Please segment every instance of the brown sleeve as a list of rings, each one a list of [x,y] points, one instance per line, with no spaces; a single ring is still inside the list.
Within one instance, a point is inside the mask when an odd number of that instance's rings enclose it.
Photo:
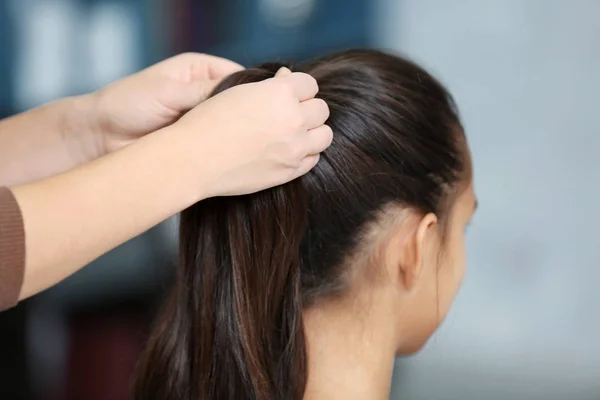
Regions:
[[[25,241],[24,224],[21,211],[16,200],[11,191],[7,188],[0,187],[0,312],[17,304],[23,282],[25,263]]]

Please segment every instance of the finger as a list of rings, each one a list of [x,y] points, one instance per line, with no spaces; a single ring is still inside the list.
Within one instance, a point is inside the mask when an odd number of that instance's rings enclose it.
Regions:
[[[212,80],[217,79],[221,79],[233,73],[243,70],[244,68],[243,66],[237,63],[227,59],[219,57],[207,55],[203,55],[206,59],[208,71],[208,78]]]
[[[291,74],[292,73],[290,69],[286,67],[281,67],[277,72],[275,75],[275,77],[283,77]]]
[[[208,98],[215,88],[221,81],[221,79],[212,79],[214,80],[209,80],[187,83],[180,83],[176,85],[175,93],[172,93],[170,103],[175,108],[180,111],[186,111],[195,107]]]
[[[244,67],[232,61],[219,57],[198,53],[189,52],[177,55],[152,66],[148,68],[148,71],[159,71],[163,74],[178,80],[189,82],[223,78],[233,73],[244,69]]]
[[[320,158],[319,153],[314,155],[310,155],[304,158],[301,162],[299,166],[295,171],[291,180],[292,180],[304,175],[316,166]]]
[[[294,93],[297,97],[299,101],[304,101],[313,98],[317,94],[318,90],[318,85],[315,79],[311,76],[305,73],[293,72],[295,73],[288,74],[282,77],[278,77],[273,79],[281,79],[286,81],[292,88]]]
[[[302,114],[304,118],[306,128],[311,129],[316,128],[324,124],[329,117],[330,114],[328,105],[324,100],[315,98],[305,101],[300,104]]]
[[[327,125],[321,125],[320,127],[310,130],[303,135],[306,135],[306,154],[311,155],[316,155],[322,152],[330,146],[333,140],[333,132],[331,128]]]

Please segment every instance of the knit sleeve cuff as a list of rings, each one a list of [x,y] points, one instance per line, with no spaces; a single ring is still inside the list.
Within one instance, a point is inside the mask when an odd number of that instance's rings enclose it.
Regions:
[[[18,302],[24,277],[25,261],[25,239],[24,224],[22,214],[18,204],[12,192],[7,188],[0,188],[0,312],[17,304]]]

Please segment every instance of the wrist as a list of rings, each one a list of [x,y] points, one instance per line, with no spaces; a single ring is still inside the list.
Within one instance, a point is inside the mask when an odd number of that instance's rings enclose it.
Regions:
[[[195,125],[193,131],[179,123],[175,123],[156,132],[143,139],[156,140],[158,152],[165,156],[164,165],[169,166],[170,172],[177,186],[176,190],[180,195],[185,209],[197,202],[212,196],[212,189],[216,166],[214,166],[209,143],[202,143],[204,138],[208,136],[204,134],[208,128],[205,124]]]
[[[60,123],[60,128],[61,136],[70,153],[81,163],[89,162],[106,154],[102,133],[98,121],[97,108],[94,94],[83,95],[70,97],[60,100],[58,106],[63,108],[61,114],[63,117]]]

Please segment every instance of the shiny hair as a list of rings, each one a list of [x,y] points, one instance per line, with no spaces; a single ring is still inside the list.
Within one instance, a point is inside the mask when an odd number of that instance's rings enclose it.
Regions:
[[[463,179],[467,165],[464,136],[453,100],[443,86],[422,68],[403,58],[373,50],[353,50],[324,57],[291,69],[311,74],[319,84],[319,96],[328,103],[330,110],[328,124],[334,132],[333,144],[322,154],[319,164],[304,176],[289,183],[250,195],[213,198],[199,202],[182,213],[180,224],[180,256],[178,273],[172,293],[152,333],[140,367],[135,389],[138,400],[257,400],[302,399],[307,381],[307,357],[303,324],[303,310],[324,300],[343,296],[348,290],[348,259],[360,251],[369,227],[385,207],[409,208],[421,213],[434,213],[442,220],[448,213],[448,200]],[[266,64],[231,75],[220,84],[215,94],[233,86],[272,78],[282,64]]]

